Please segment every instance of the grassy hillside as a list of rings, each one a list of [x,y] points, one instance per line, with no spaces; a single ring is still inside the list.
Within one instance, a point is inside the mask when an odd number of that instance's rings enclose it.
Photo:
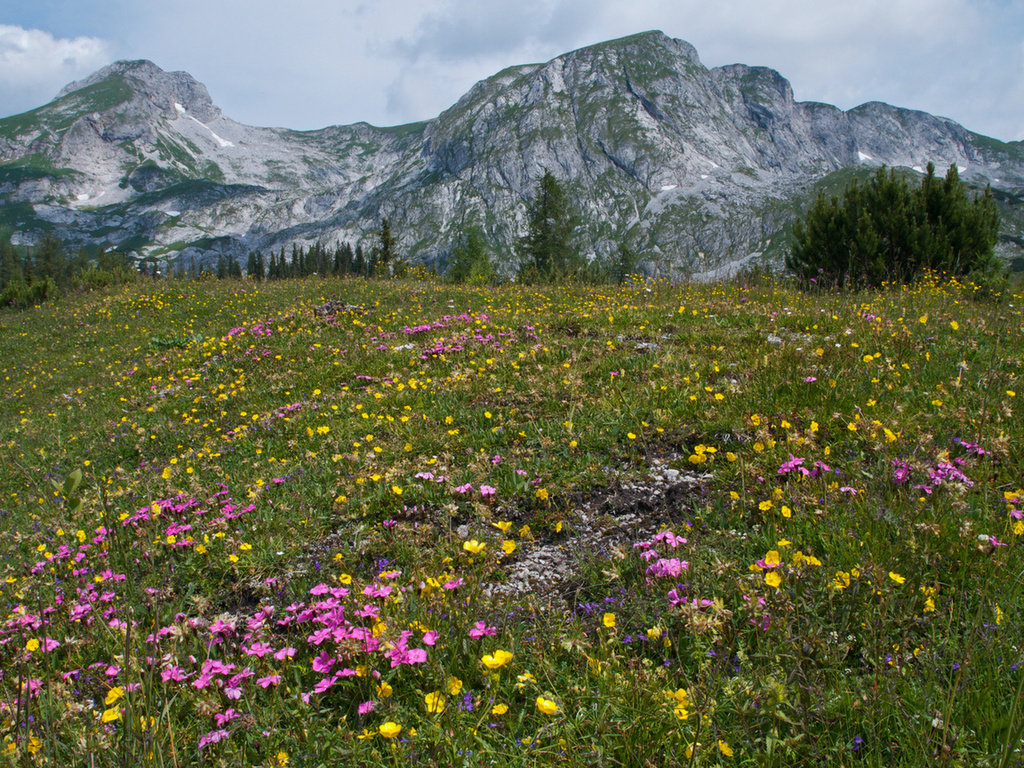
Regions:
[[[1024,724],[1022,557],[1024,464],[1022,295],[979,301],[970,287],[934,284],[863,295],[803,295],[782,286],[632,284],[623,288],[457,288],[422,282],[145,283],[0,314],[3,397],[0,413],[0,589],[0,755],[20,765],[515,765],[1008,765],[1017,760]]]

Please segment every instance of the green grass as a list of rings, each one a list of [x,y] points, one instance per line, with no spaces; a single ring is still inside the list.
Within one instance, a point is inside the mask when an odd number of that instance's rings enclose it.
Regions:
[[[1014,765],[1023,730],[1022,579],[1022,295],[980,301],[971,287],[931,282],[869,294],[801,294],[782,284],[673,285],[641,281],[619,288],[541,287],[460,288],[432,282],[305,281],[257,285],[241,281],[149,283],[51,300],[38,309],[1,313],[0,512],[6,534],[0,545],[0,755],[17,765],[751,765]]]

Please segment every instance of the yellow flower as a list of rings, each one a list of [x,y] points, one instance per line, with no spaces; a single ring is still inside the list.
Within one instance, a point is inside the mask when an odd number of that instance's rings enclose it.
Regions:
[[[387,698],[391,696],[393,692],[393,688],[387,681],[382,681],[376,688],[377,695],[381,698]]]
[[[777,566],[781,564],[781,558],[779,552],[776,550],[770,550],[765,556],[764,560],[767,565],[772,566]]]
[[[659,639],[662,634],[662,629],[656,626],[655,627],[649,628],[646,633],[649,640],[653,641]]]
[[[559,707],[555,702],[542,696],[538,696],[536,700],[536,708],[542,713],[548,715],[552,715],[558,712]]]
[[[432,714],[438,714],[444,711],[445,705],[445,699],[443,694],[439,691],[435,691],[428,694],[424,697],[427,707],[427,711]]]
[[[727,742],[719,739],[718,742],[718,746],[722,754],[727,757],[731,757],[734,753],[732,749]]]
[[[388,721],[380,725],[378,728],[379,734],[386,738],[395,738],[402,731],[402,726],[392,721]]]
[[[771,500],[767,500],[760,502],[758,506],[761,511],[767,511],[771,509],[773,505]]]
[[[38,639],[34,638],[28,640],[25,646],[26,650],[33,652],[37,651],[40,646]]]
[[[120,706],[115,706],[105,710],[102,715],[101,720],[104,723],[109,723],[120,719],[121,717]]]
[[[463,549],[473,554],[478,554],[484,550],[487,544],[473,539],[463,543]]]
[[[889,571],[889,578],[898,584],[902,584],[906,581],[905,577],[904,577],[899,574],[895,572]]]
[[[463,682],[458,677],[452,676],[448,682],[448,691],[449,695],[455,696],[459,694],[463,687]]]
[[[487,654],[482,657],[481,662],[489,669],[497,669],[507,664],[513,657],[513,653],[500,649],[491,654]]]
[[[781,583],[781,577],[775,570],[765,573],[765,583],[769,586],[775,588],[779,587]]]
[[[502,532],[506,532],[510,529],[512,525],[511,521],[500,521],[492,524],[496,527]]]
[[[535,493],[536,498],[541,501],[547,501],[549,497],[549,492],[544,488],[538,488]]]
[[[104,703],[108,707],[116,702],[123,696],[124,692],[122,687],[118,686],[110,689],[105,698]]]
[[[516,543],[511,540],[504,540],[501,545],[503,552],[507,555],[511,555],[515,551],[516,547]]]
[[[503,703],[499,703],[492,707],[491,713],[496,716],[504,715],[508,710],[508,706]]]
[[[616,617],[614,613],[606,612],[603,616],[602,621],[603,625],[608,628],[614,628],[616,624]]]

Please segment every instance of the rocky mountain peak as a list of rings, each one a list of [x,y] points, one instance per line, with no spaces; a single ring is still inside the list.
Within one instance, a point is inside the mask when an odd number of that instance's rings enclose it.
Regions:
[[[913,175],[932,161],[941,171],[956,163],[962,178],[980,188],[990,183],[1005,215],[1001,251],[1008,259],[1024,253],[1024,142],[1007,144],[972,133],[950,120],[874,102],[846,111],[830,105],[795,101],[789,81],[774,69],[743,64],[706,68],[692,45],[655,30],[574,50],[543,63],[515,65],[479,82],[454,105],[428,122],[379,129],[364,123],[306,132],[244,126],[221,115],[204,86],[185,72],[167,72],[149,61],[119,61],[64,89],[58,99],[31,112],[0,119],[0,206],[20,242],[30,243],[49,230],[76,244],[121,248],[173,264],[207,263],[219,253],[244,257],[250,250],[366,243],[383,215],[388,217],[404,255],[414,262],[443,265],[468,220],[480,224],[507,274],[515,269],[508,257],[524,228],[524,206],[545,170],[561,180],[580,216],[579,245],[588,257],[605,258],[623,244],[638,254],[647,271],[712,276],[753,260],[777,265],[785,249],[791,220],[820,192],[830,193],[886,164]]]
[[[174,115],[177,104],[200,120],[205,122],[220,117],[220,110],[214,105],[206,87],[185,71],[167,72],[149,60],[121,60],[113,63],[84,79],[67,85],[58,95],[58,99],[78,91],[110,81],[124,81],[130,86],[137,101],[147,102],[166,115]]]

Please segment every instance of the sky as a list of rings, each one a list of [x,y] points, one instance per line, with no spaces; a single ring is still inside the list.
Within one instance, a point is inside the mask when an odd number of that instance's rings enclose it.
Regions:
[[[309,129],[364,120],[380,126],[430,119],[452,104],[476,82],[510,65],[547,61],[573,49],[654,28],[695,45],[705,66],[741,63],[773,67],[791,81],[797,100],[826,102],[847,109],[867,101],[882,101],[951,118],[971,130],[1003,140],[1024,140],[1024,0],[367,0],[4,0],[0,9],[0,116],[15,114],[45,104],[66,84],[118,59],[150,59],[165,70],[185,70],[205,85],[224,114],[244,124]]]

